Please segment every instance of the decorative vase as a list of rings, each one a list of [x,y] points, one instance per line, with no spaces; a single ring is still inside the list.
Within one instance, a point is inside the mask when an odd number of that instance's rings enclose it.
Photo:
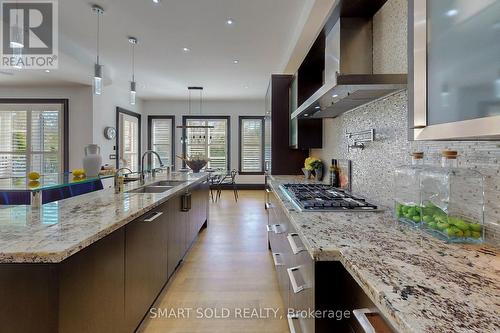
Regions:
[[[317,181],[321,181],[323,178],[323,168],[319,168],[314,170],[315,174],[315,178]]]
[[[310,179],[311,175],[311,170],[308,170],[304,168],[302,168],[303,174],[304,172],[305,179]]]
[[[85,156],[83,160],[83,167],[85,171],[87,177],[91,178],[98,176],[101,168],[102,162],[102,158],[100,154],[100,147],[95,144],[90,144],[85,147]]]

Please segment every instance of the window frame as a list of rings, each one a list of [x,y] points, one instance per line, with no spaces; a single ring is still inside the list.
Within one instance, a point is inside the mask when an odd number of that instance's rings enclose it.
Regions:
[[[197,115],[199,116],[194,115],[182,116],[182,123],[184,127],[182,129],[182,139],[183,137],[182,145],[183,155],[186,156],[187,147],[186,140],[185,140],[187,133],[186,125],[188,120],[194,120],[198,119],[203,120],[227,120],[227,136],[226,145],[227,153],[226,170],[231,170],[231,116],[213,116]],[[182,163],[184,169],[186,168],[186,164],[184,160]]]
[[[120,157],[121,159],[120,152],[120,114],[124,114],[138,119],[138,156],[139,154],[137,170],[140,170],[141,166],[141,162],[142,148],[141,144],[142,138],[142,129],[141,116],[140,114],[120,107],[116,107],[116,144],[115,148],[116,156],[116,168],[119,169]]]
[[[175,138],[175,133],[176,127],[175,120],[175,116],[171,115],[148,115],[148,129],[147,127],[148,132],[147,136],[148,142],[148,149],[152,151],[152,126],[153,120],[158,119],[162,119],[171,120],[172,126],[171,133],[171,149],[172,159],[171,157],[172,170],[175,170],[175,161],[176,157],[175,152],[176,152],[175,145],[176,145]]]
[[[239,133],[238,148],[239,159],[238,171],[239,169],[239,174],[244,175],[265,175],[265,116],[239,116],[239,125],[238,129]],[[242,171],[242,163],[243,151],[242,146],[243,142],[242,137],[243,121],[247,119],[254,120],[260,120],[261,122],[262,133],[261,134],[261,161],[262,159],[261,171],[257,172],[246,172]]]
[[[0,98],[0,104],[60,104],[61,106],[63,120],[62,121],[62,134],[61,141],[62,147],[61,151],[62,161],[62,169],[63,173],[69,173],[69,99],[65,99],[35,98]]]

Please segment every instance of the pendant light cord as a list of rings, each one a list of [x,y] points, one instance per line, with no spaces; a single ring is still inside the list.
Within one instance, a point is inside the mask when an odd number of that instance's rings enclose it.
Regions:
[[[132,43],[132,82],[135,82],[135,45],[136,44]]]
[[[98,11],[97,13],[97,48],[96,46],[97,54],[97,63],[99,66],[100,56],[100,17],[101,15]]]

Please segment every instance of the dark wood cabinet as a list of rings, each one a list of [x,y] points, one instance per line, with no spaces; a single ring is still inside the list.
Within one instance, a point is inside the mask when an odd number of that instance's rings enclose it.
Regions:
[[[144,309],[149,308],[161,290],[168,278],[168,268],[167,264],[168,246],[168,204],[163,204],[154,210],[131,223],[126,226],[125,233],[125,305],[126,331],[132,331],[136,329],[142,320],[145,314]]]
[[[307,150],[299,150],[290,148],[290,87],[293,79],[293,75],[272,75],[266,96],[266,113],[265,126],[267,131],[265,141],[265,155],[267,172],[276,175],[290,175],[301,174],[304,161],[308,154]]]

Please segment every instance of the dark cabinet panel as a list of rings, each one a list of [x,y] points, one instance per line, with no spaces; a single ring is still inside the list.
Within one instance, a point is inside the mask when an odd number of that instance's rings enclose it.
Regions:
[[[164,221],[164,217],[167,207],[162,206],[126,226],[125,245],[125,311],[127,331],[133,331],[140,323],[145,313],[156,297],[167,280],[167,254],[168,240]]]
[[[124,230],[120,229],[82,251],[72,256],[60,264],[59,283],[59,332],[63,333],[94,332],[115,332],[119,333],[124,331],[124,263]]]
[[[278,175],[288,175],[301,174],[301,170],[305,159],[308,155],[308,151],[291,149],[289,137],[290,117],[290,87],[293,77],[292,75],[272,75],[267,96],[267,102],[271,108],[266,120],[271,128],[271,136],[268,140],[266,153],[269,154],[268,159],[271,165],[271,174]]]

